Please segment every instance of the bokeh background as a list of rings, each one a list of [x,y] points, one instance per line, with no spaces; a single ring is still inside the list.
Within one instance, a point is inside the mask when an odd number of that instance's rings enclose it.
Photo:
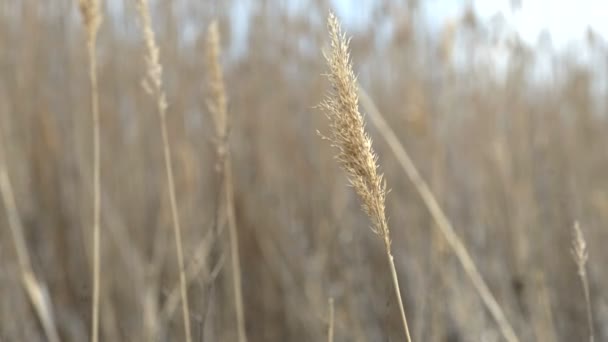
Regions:
[[[572,225],[578,219],[587,240],[590,258],[588,268],[596,341],[608,340],[608,188],[607,45],[598,8],[590,2],[509,1],[304,1],[254,0],[194,1],[151,1],[168,102],[168,120],[187,263],[199,270],[189,285],[192,329],[196,341],[236,341],[236,328],[227,232],[216,213],[220,194],[212,117],[207,109],[208,86],[205,65],[205,34],[212,19],[219,20],[230,115],[230,140],[247,334],[250,341],[325,341],[328,321],[328,297],[335,299],[335,341],[397,341],[403,338],[382,242],[375,237],[328,145],[316,132],[327,132],[327,120],[317,107],[328,88],[322,51],[328,43],[325,21],[330,8],[341,18],[351,40],[353,62],[359,80],[391,125],[434,192],[522,341],[584,341],[587,337],[585,302],[571,251]],[[48,288],[58,329],[64,341],[87,341],[90,328],[90,249],[92,157],[89,83],[84,30],[75,0],[0,2],[0,133],[35,272]],[[153,100],[140,85],[145,73],[143,41],[133,1],[102,1],[104,16],[98,44],[102,141],[102,299],[101,332],[103,341],[145,341],[145,314],[150,307],[144,294],[152,294],[159,312],[159,341],[183,341],[181,310],[171,300],[178,281],[159,126]],[[410,183],[374,126],[368,128],[390,191],[387,201],[395,258],[414,341],[501,341],[499,331]],[[21,286],[19,269],[3,208],[0,213],[0,341],[44,341],[44,335]]]

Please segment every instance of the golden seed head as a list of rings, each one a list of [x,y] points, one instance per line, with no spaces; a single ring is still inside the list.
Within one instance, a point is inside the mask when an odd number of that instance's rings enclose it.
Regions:
[[[209,26],[207,36],[206,50],[207,52],[206,60],[211,96],[207,104],[213,118],[216,128],[216,132],[219,139],[225,139],[227,132],[227,103],[225,87],[221,66],[219,61],[221,53],[219,29],[217,21],[213,21]]]
[[[385,186],[382,175],[377,172],[377,158],[372,148],[372,142],[364,127],[363,118],[358,109],[358,90],[348,51],[349,43],[342,32],[338,21],[334,14],[330,13],[328,20],[328,27],[331,39],[331,48],[329,53],[325,55],[329,68],[328,78],[330,82],[332,90],[326,97],[321,106],[330,121],[331,142],[338,150],[337,158],[341,166],[347,173],[351,184],[360,198],[364,212],[369,216],[373,223],[372,229],[377,233],[384,236],[388,236],[388,229],[385,216]]]
[[[101,22],[101,16],[99,0],[79,0],[79,8],[89,37],[89,41],[93,41],[99,29]]]
[[[573,237],[572,244],[572,253],[577,264],[580,276],[585,276],[585,266],[588,259],[588,254],[585,240],[582,231],[578,222],[575,222],[574,227]]]

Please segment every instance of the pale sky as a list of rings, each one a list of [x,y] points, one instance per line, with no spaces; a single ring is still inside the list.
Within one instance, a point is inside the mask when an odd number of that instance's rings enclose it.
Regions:
[[[547,30],[551,35],[553,43],[559,48],[564,46],[573,41],[584,39],[588,26],[604,37],[608,37],[608,2],[600,0],[522,0],[521,9],[514,11],[510,10],[508,1],[491,0],[475,1],[475,7],[480,16],[487,17],[501,10],[506,19],[517,31],[524,40],[533,44],[543,30]]]
[[[448,23],[457,21],[461,17],[467,3],[472,3],[474,11],[482,24],[493,22],[502,22],[501,40],[484,46],[476,46],[476,54],[484,59],[493,61],[499,69],[504,65],[508,57],[509,50],[505,43],[505,37],[514,32],[527,44],[534,47],[543,32],[550,34],[553,52],[561,53],[566,52],[580,62],[586,64],[593,64],[597,68],[598,59],[593,57],[585,44],[586,33],[589,27],[602,38],[608,38],[608,0],[519,0],[520,5],[513,9],[512,0],[419,0],[421,5],[419,20],[425,25],[431,34],[440,33]],[[379,2],[376,0],[331,0],[332,7],[343,23],[349,35],[356,35],[359,28],[365,30],[369,25],[379,25],[370,21],[371,8]],[[259,6],[258,0],[242,0],[234,2],[230,15],[232,21],[231,40],[233,44],[227,52],[228,59],[239,59],[247,49],[246,38],[250,23],[249,12]],[[182,38],[186,41],[192,41],[204,31],[204,25],[197,21],[188,21],[187,15],[182,22]],[[282,0],[293,12],[300,12],[310,0]],[[124,14],[123,0],[109,0],[110,8],[117,15]],[[553,54],[548,52],[545,57],[537,50],[538,67],[550,67],[550,63],[543,63],[541,58],[550,61]],[[460,63],[456,57],[455,64]]]
[[[520,0],[521,5],[513,11],[510,0],[471,0],[475,12],[482,21],[487,21],[498,15],[502,14],[506,24],[518,33],[523,40],[532,45],[536,43],[540,34],[545,30],[551,35],[552,41],[557,49],[565,48],[573,42],[583,40],[589,26],[604,38],[608,37],[608,1],[602,0]],[[432,31],[440,30],[446,22],[458,18],[468,0],[421,0],[424,17]],[[355,2],[350,0],[334,0],[333,3],[339,15],[351,25],[357,23],[365,25],[369,8],[375,2],[371,0],[359,0]]]
[[[552,43],[559,50],[569,46],[572,42],[584,40],[588,26],[602,37],[608,38],[608,0],[518,0],[521,4],[515,11],[511,5],[512,0],[419,0],[422,8],[422,15],[431,32],[439,32],[447,22],[456,20],[461,14],[467,3],[472,3],[477,16],[483,22],[487,22],[501,14],[507,26],[517,32],[524,41],[531,45],[536,43],[540,34],[546,30],[551,36]],[[377,0],[331,0],[334,9],[349,31],[357,30],[357,26],[369,25],[370,8],[377,3]],[[244,0],[235,2],[232,15],[235,34],[240,36],[248,27],[247,12],[257,5],[257,0]],[[107,2],[116,16],[125,12],[123,0],[111,0]],[[282,0],[297,11],[300,6],[311,0]],[[189,39],[189,27],[185,24],[185,38]]]

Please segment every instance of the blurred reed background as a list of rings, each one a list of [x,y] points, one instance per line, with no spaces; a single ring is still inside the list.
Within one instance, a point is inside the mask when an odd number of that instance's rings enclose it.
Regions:
[[[332,1],[151,1],[152,22],[160,52],[178,213],[180,217],[192,341],[244,341],[238,335],[229,224],[237,228],[245,334],[249,341],[325,341],[330,320],[335,341],[400,341],[403,331],[382,240],[375,237],[345,174],[334,160],[334,150],[316,134],[328,132],[328,122],[319,106],[329,86],[323,52],[330,48],[326,20]],[[483,20],[467,7],[436,34],[422,24],[418,3],[386,0],[371,6],[370,25],[343,25],[351,41],[351,54],[358,79],[405,147],[465,245],[521,341],[584,341],[589,334],[585,296],[571,248],[573,223],[578,220],[588,248],[587,275],[596,341],[608,340],[608,251],[601,246],[608,240],[608,127],[606,87],[608,44],[590,29],[583,45],[590,62],[580,63],[580,50],[557,52],[545,41],[533,46],[505,32],[499,21]],[[52,306],[52,319],[61,341],[85,341],[91,338],[93,250],[93,153],[91,103],[86,35],[76,0],[0,2],[0,143],[3,163],[11,182],[33,273]],[[146,51],[135,1],[101,1],[102,20],[96,46],[101,142],[101,253],[99,339],[105,341],[185,341],[176,249],[157,103],[141,85],[147,74]],[[369,122],[367,126],[389,188],[386,203],[394,257],[413,341],[500,341],[501,333],[379,131]],[[46,341],[44,325],[22,285],[22,272],[4,205],[0,211],[0,341]],[[217,19],[222,51],[219,57],[225,82],[227,133],[221,130],[209,101],[218,98],[208,66],[207,29]],[[226,168],[231,169],[231,190],[226,190]],[[232,205],[234,223],[224,213]]]

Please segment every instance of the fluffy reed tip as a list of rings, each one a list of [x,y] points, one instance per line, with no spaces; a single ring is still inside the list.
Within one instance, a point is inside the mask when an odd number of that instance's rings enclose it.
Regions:
[[[83,21],[89,36],[92,37],[96,35],[98,31],[99,27],[101,23],[101,18],[100,5],[98,0],[79,0],[79,7]]]
[[[388,230],[385,217],[385,186],[382,175],[377,172],[377,159],[372,147],[372,142],[365,130],[363,118],[358,108],[358,91],[357,82],[351,64],[349,50],[349,42],[342,32],[339,21],[334,14],[330,12],[327,25],[331,41],[330,51],[325,56],[329,69],[327,76],[331,85],[331,90],[321,105],[330,122],[330,130],[331,134],[328,138],[334,147],[338,150],[336,158],[349,177],[349,181],[361,199],[363,211],[369,216],[373,223],[372,231],[384,236],[388,236]]]
[[[585,266],[587,262],[588,258],[588,253],[586,243],[582,231],[578,222],[575,222],[574,225],[573,230],[572,249],[572,253],[576,262],[581,276],[585,276]]]

